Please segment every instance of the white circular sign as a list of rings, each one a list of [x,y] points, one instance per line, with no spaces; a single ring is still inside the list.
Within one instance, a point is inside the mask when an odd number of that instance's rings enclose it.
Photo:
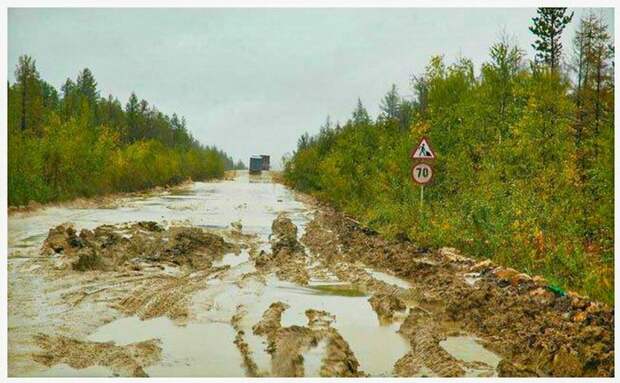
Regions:
[[[413,166],[412,171],[412,177],[415,182],[419,184],[426,184],[431,181],[433,175],[433,171],[432,167],[428,164],[424,163],[418,163]]]

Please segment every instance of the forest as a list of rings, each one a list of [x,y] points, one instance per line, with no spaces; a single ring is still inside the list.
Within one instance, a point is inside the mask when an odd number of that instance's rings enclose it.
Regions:
[[[145,100],[140,100],[133,92],[125,105],[111,95],[106,98],[101,96],[93,73],[88,68],[81,70],[75,80],[68,78],[59,91],[40,77],[33,57],[25,55],[20,57],[15,73],[15,83],[8,85],[8,202],[10,206],[20,206],[35,202],[43,203],[115,192],[128,192],[176,184],[188,179],[203,180],[223,176],[225,170],[246,167],[241,161],[235,163],[227,154],[213,146],[204,146],[195,139],[187,128],[185,119],[176,114],[166,115]]]
[[[577,291],[612,304],[614,296],[614,43],[608,27],[600,15],[590,11],[577,21],[566,8],[539,8],[529,24],[536,56],[528,60],[522,48],[509,37],[503,37],[490,47],[488,60],[477,69],[467,57],[450,62],[440,55],[431,57],[424,71],[412,76],[413,99],[400,96],[394,85],[381,101],[379,116],[371,117],[359,99],[351,117],[344,123],[334,123],[328,118],[317,135],[301,135],[296,151],[285,159],[284,178],[288,184],[330,203],[391,239],[412,241],[422,248],[456,247],[467,255],[485,258],[530,274],[541,274],[555,287]],[[434,180],[424,188],[424,202],[420,198],[420,187],[412,182],[410,152],[423,135],[429,137],[437,156],[434,165]],[[560,39],[568,23],[578,23],[570,47],[564,47]]]

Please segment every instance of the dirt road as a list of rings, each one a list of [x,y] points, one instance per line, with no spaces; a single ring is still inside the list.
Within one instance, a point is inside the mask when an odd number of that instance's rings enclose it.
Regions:
[[[578,296],[550,291],[545,280],[464,256],[452,249],[423,251],[411,243],[389,242],[333,210],[271,181],[268,174],[256,177],[242,173],[234,180],[191,184],[182,189],[120,199],[106,206],[48,208],[30,213],[12,214],[9,218],[9,376],[511,376],[614,375],[613,309]]]

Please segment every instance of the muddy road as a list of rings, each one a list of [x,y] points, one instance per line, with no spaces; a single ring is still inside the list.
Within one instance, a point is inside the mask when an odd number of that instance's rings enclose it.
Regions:
[[[544,280],[461,255],[454,249],[423,250],[408,242],[389,242],[328,207],[271,181],[269,174],[255,177],[241,172],[234,179],[208,183],[195,183],[172,190],[123,198],[99,207],[60,207],[12,214],[9,218],[8,297],[8,364],[10,376],[543,376],[609,376],[614,374],[613,309],[572,293],[563,294],[551,291]]]

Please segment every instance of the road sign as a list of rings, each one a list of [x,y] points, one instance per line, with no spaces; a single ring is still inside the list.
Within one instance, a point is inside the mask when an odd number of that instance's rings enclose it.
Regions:
[[[412,152],[411,157],[415,160],[435,160],[435,152],[431,147],[429,141],[427,137],[422,137],[422,138],[414,151]]]
[[[431,165],[426,163],[416,163],[412,168],[411,174],[414,181],[419,184],[422,185],[429,183],[433,177],[433,169]]]

